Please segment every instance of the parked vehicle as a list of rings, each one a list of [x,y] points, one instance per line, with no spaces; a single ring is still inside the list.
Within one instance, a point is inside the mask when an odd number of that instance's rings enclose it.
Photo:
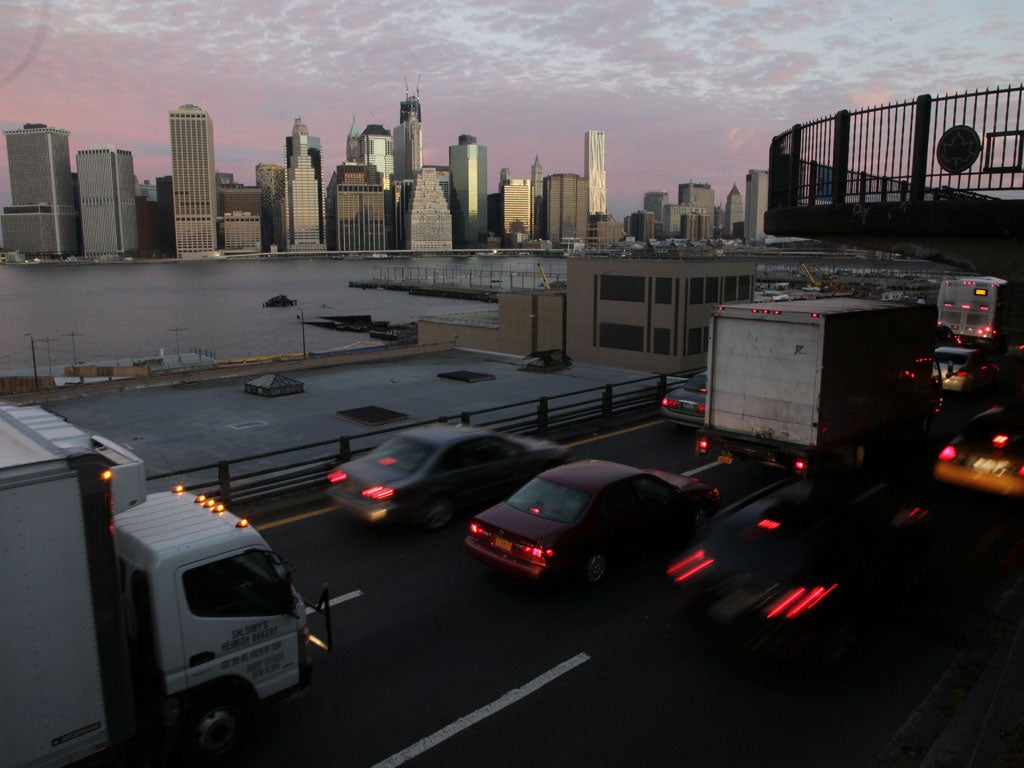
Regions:
[[[998,364],[982,350],[963,347],[938,347],[934,352],[936,375],[940,378],[942,390],[965,393],[973,392],[994,382],[998,372]]]
[[[955,438],[940,451],[933,470],[934,476],[939,481],[987,493],[1011,497],[1024,497],[1024,401],[1017,398],[1004,405],[996,406],[974,417]]]
[[[704,428],[697,432],[697,453],[706,454],[714,444],[720,445],[719,460],[728,463],[735,457],[753,459],[807,474],[836,459],[848,466],[859,467],[869,444],[883,445],[893,434],[925,435],[938,407],[940,395],[932,379],[936,308],[922,304],[905,304],[844,298],[794,301],[781,308],[773,304],[732,304],[718,307],[711,312],[707,399]]]
[[[852,644],[862,623],[911,595],[911,589],[926,560],[928,510],[902,501],[891,486],[845,477],[803,479],[723,511],[711,524],[703,537],[669,566],[667,574],[684,592],[684,601],[727,643],[765,660],[782,661],[804,656],[826,665],[837,661]]]
[[[222,509],[205,507],[183,492],[145,495],[145,471],[140,459],[126,449],[86,433],[41,408],[4,406],[0,408],[0,575],[0,607],[10,630],[0,634],[0,685],[6,705],[0,727],[0,765],[23,768],[109,761],[123,765],[160,765],[172,751],[188,766],[225,757],[242,741],[255,704],[295,692],[311,681],[305,606],[293,588],[287,568],[254,528]]]
[[[629,551],[644,550],[701,531],[720,506],[720,495],[716,487],[697,479],[654,470],[639,469],[619,463],[595,460],[569,463],[541,473],[506,500],[472,518],[465,544],[467,553],[477,561],[529,583],[575,576],[590,584],[603,580],[610,559]]]
[[[680,425],[700,427],[704,426],[704,421],[707,386],[707,371],[702,371],[692,377],[685,383],[668,391],[661,401],[661,416],[667,420]]]
[[[326,493],[330,503],[348,515],[370,524],[401,522],[415,523],[429,530],[448,525],[456,509],[491,503],[505,497],[542,470],[569,461],[570,449],[548,441],[513,435],[506,435],[475,427],[437,424],[406,430],[362,456],[341,465],[328,474],[329,486]]]

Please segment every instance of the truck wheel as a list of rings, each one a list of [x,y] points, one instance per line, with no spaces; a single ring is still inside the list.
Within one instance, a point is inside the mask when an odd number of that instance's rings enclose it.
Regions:
[[[238,748],[249,725],[251,714],[251,704],[236,692],[225,689],[202,694],[191,702],[180,726],[179,737],[182,752],[186,758],[197,764],[210,765],[224,760]]]

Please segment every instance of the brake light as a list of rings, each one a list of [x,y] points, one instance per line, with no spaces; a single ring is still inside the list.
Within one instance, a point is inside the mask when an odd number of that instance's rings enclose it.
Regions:
[[[797,459],[794,463],[794,468],[797,472],[801,472],[801,473],[805,471],[807,466],[805,461],[801,459]]]
[[[706,408],[704,404],[699,404],[697,408],[697,412],[702,414],[706,412]]]
[[[957,453],[953,445],[947,445],[938,455],[939,460],[946,461],[950,461],[956,458]]]
[[[553,556],[553,549],[545,548],[530,544],[525,545],[517,545],[518,549],[525,559],[535,564],[543,566],[547,564],[547,559]]]
[[[678,408],[678,400],[667,397],[664,397],[662,401],[662,406],[670,408]]]
[[[1001,449],[1005,447],[1009,441],[1009,437],[1006,435],[1000,435],[993,436],[992,442],[995,449]]]
[[[707,438],[699,438],[697,442],[697,451],[698,455],[703,455],[708,451],[709,447],[709,442]]]
[[[341,470],[335,470],[328,473],[327,477],[329,482],[333,484],[339,482],[344,481],[348,477],[347,473]]]
[[[390,498],[394,495],[394,489],[384,486],[377,485],[367,488],[362,491],[363,496],[376,500],[382,500]]]
[[[469,525],[469,531],[471,535],[478,536],[486,536],[488,535],[485,529],[476,522],[471,522]]]
[[[764,518],[757,523],[757,527],[763,528],[767,530],[773,530],[777,529],[781,524],[777,521],[766,518]]]
[[[830,593],[839,585],[834,584],[829,587],[817,586],[810,589],[802,586],[791,589],[767,609],[766,616],[769,620],[783,616],[788,619],[793,619],[815,607]]]
[[[714,562],[714,558],[709,558],[704,549],[699,549],[688,556],[670,566],[667,570],[667,575],[672,578],[676,583],[680,583],[699,572],[711,566]]]

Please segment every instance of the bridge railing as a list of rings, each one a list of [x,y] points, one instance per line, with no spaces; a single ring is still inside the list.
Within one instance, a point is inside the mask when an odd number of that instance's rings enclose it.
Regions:
[[[917,99],[850,111],[844,110],[832,116],[797,125],[772,139],[769,161],[769,208],[895,202],[918,202],[928,199],[977,196],[977,191],[1024,190],[1024,85],[939,96],[921,95]]]
[[[432,419],[387,427],[214,463],[150,475],[147,479],[152,486],[157,480],[180,484],[186,490],[235,507],[326,486],[328,471],[339,464],[368,451],[398,431],[433,423],[457,423],[485,427],[502,432],[527,435],[545,435],[605,424],[614,418],[656,409],[668,388],[669,375],[661,374],[561,394],[442,416]]]

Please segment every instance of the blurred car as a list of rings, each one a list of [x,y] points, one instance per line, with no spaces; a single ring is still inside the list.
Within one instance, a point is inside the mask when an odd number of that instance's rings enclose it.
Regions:
[[[702,480],[654,470],[639,469],[612,461],[575,461],[543,472],[503,502],[471,518],[465,550],[473,558],[504,573],[532,583],[573,576],[593,585],[605,577],[609,559],[625,552],[643,550],[664,543],[669,536],[688,536],[703,529],[721,504],[718,489]]]
[[[998,365],[982,350],[964,347],[946,347],[937,347],[934,352],[935,358],[936,374],[940,378],[943,390],[966,393],[973,392],[982,387],[992,384],[998,372]]]
[[[1024,403],[1018,398],[1005,405],[994,407],[974,417],[954,439],[940,451],[933,470],[934,478],[943,482],[993,494],[1017,497],[1024,496]]]
[[[326,495],[329,502],[345,513],[367,523],[409,522],[431,529],[445,526],[458,508],[491,503],[506,496],[542,470],[568,461],[571,457],[569,449],[548,441],[498,433],[479,428],[436,424],[403,431],[366,454],[345,463],[328,473],[329,486]]]
[[[663,398],[661,404],[661,414],[666,420],[682,425],[704,427],[707,387],[707,372],[703,371],[695,375],[682,385],[669,390]]]
[[[962,339],[949,327],[939,323],[936,327],[936,346],[958,347],[963,345]]]
[[[884,601],[894,599],[918,571],[924,556],[926,509],[902,503],[889,485],[852,478],[817,477],[783,487],[741,506],[726,510],[711,524],[703,538],[668,567],[667,575],[685,591],[686,598],[699,606],[710,627],[739,648],[765,660],[787,660],[806,655],[826,665],[838,660],[852,644],[862,618],[877,613]]]

